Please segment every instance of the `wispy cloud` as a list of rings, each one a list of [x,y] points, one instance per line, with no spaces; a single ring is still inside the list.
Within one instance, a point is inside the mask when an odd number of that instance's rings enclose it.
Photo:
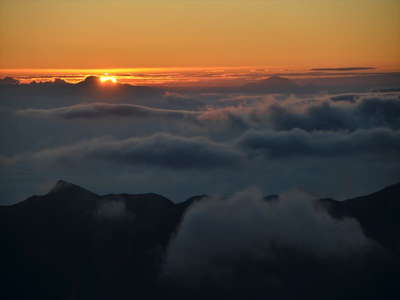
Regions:
[[[311,71],[358,71],[369,70],[373,70],[377,68],[373,67],[335,67],[331,68],[312,68]]]

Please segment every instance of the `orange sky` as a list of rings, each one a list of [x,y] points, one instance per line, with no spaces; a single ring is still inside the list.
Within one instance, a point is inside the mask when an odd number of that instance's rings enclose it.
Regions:
[[[373,66],[381,68],[400,68],[400,1],[396,0],[184,0],[148,0],[144,1],[124,0],[107,1],[103,0],[1,0],[0,5],[0,69],[73,68],[106,68],[170,67],[253,66],[263,66],[299,68],[351,66]]]

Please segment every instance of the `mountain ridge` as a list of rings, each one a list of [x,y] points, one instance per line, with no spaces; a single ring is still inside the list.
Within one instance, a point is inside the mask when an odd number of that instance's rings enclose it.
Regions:
[[[50,217],[54,214],[65,215],[84,214],[88,215],[102,203],[109,201],[119,202],[129,211],[135,214],[139,211],[153,220],[162,219],[164,214],[171,218],[180,219],[166,222],[177,225],[187,210],[200,201],[209,198],[207,194],[193,196],[181,202],[177,203],[161,195],[154,193],[130,194],[126,193],[99,195],[78,185],[59,179],[46,195],[39,196],[35,195],[13,205],[0,206],[2,213],[6,214],[8,208],[22,211],[21,215],[25,215],[29,219],[35,213],[42,212]],[[359,222],[366,235],[396,252],[400,252],[400,241],[387,229],[392,227],[400,232],[400,225],[398,221],[400,214],[400,201],[398,201],[400,194],[400,183],[390,185],[370,194],[347,199],[342,201],[338,201],[330,198],[316,199],[319,206],[323,208],[331,217],[339,219],[348,218],[354,218]],[[268,195],[264,197],[264,201],[279,201],[279,195]]]
[[[31,299],[32,295],[42,299],[125,299],[127,295],[132,295],[132,284],[142,292],[157,294],[159,287],[163,293],[174,288],[159,286],[159,278],[168,250],[168,246],[182,224],[185,213],[204,199],[212,199],[205,195],[194,196],[180,203],[174,203],[169,199],[155,193],[135,194],[116,194],[98,195],[77,185],[64,181],[58,181],[48,194],[40,196],[34,196],[14,205],[0,207],[0,239],[3,246],[0,250],[0,263],[6,276],[3,280],[11,299]],[[399,204],[399,183],[368,195],[346,200],[318,199],[318,205],[334,218],[352,218],[358,221],[367,236],[399,258],[398,224],[394,222],[400,218],[400,211],[387,210],[388,205],[367,213],[362,210],[371,204],[358,205],[358,202],[380,202],[391,203],[393,207]],[[278,195],[264,196],[264,201],[271,202],[280,201]],[[385,217],[392,214],[398,217],[389,222],[385,222]],[[372,259],[372,265],[381,266],[381,260]],[[304,274],[312,275],[314,271],[308,271]],[[242,299],[245,295],[232,295]],[[294,274],[288,278],[297,278]],[[81,297],[73,296],[74,292]],[[397,265],[390,267],[395,270]]]

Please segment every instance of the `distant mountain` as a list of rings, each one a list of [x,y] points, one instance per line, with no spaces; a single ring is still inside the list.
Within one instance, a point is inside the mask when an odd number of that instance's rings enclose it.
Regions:
[[[293,93],[298,92],[302,89],[295,82],[287,78],[282,77],[278,76],[272,76],[272,77],[252,83],[249,83],[243,86],[242,86],[241,90],[247,92],[252,92],[273,93]]]
[[[66,105],[81,104],[83,99],[84,102],[113,102],[117,101],[125,103],[133,102],[138,103],[150,98],[161,97],[165,91],[159,88],[146,86],[137,86],[120,83],[110,85],[101,83],[98,77],[94,76],[90,76],[77,83],[69,83],[59,79],[49,82],[33,82],[29,84],[12,84],[12,78],[4,78],[0,84],[0,93],[2,96],[2,105],[13,107],[17,105],[20,108],[27,107],[32,108],[57,107]]]
[[[161,89],[153,87],[145,86],[140,86],[132,85],[128,84],[116,83],[112,85],[103,85],[98,77],[94,76],[88,76],[82,81],[76,84],[73,84],[73,88],[74,87],[82,92],[94,97],[104,99],[123,97],[148,97],[161,96],[163,92]]]
[[[176,204],[163,196],[155,194],[112,194],[101,196],[76,185],[60,180],[47,194],[40,196],[33,196],[19,203],[8,206],[0,206],[0,237],[1,245],[0,262],[3,299],[124,299],[146,292],[146,298],[158,297],[172,291],[167,288],[159,293],[158,279],[169,241],[177,230],[185,211],[200,201],[207,199],[206,195],[194,196],[184,202]],[[330,199],[322,199],[318,201],[321,207],[334,218],[354,218],[359,221],[366,234],[388,249],[398,253],[399,248],[400,212],[400,183],[386,188],[373,194],[340,202]],[[278,195],[265,196],[265,201],[280,201]],[[187,295],[183,286],[182,298],[194,298],[196,294]]]
[[[15,85],[19,84],[19,81],[11,77],[7,76],[8,77],[0,78],[0,85]]]

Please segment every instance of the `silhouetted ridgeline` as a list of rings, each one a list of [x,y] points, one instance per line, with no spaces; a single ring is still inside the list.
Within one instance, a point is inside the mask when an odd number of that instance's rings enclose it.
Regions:
[[[1,249],[2,299],[146,299],[158,296],[174,296],[178,298],[218,298],[225,297],[243,299],[291,299],[295,297],[305,297],[330,299],[393,298],[397,290],[395,286],[399,278],[400,184],[390,186],[373,194],[340,202],[330,199],[323,199],[316,201],[315,209],[323,214],[310,217],[327,218],[339,223],[352,218],[358,221],[365,235],[373,240],[369,249],[336,252],[332,249],[320,251],[326,245],[315,245],[316,252],[308,252],[305,237],[299,242],[306,248],[298,248],[298,243],[292,242],[296,237],[289,238],[289,243],[281,244],[278,238],[285,239],[286,233],[277,234],[278,239],[268,244],[268,250],[275,255],[249,255],[246,249],[241,249],[241,239],[248,239],[249,233],[244,238],[239,231],[233,235],[226,231],[227,242],[221,241],[221,245],[231,245],[232,239],[236,246],[229,249],[229,253],[234,253],[235,260],[229,260],[227,255],[214,265],[197,267],[185,272],[210,268],[195,284],[185,279],[197,277],[188,272],[187,278],[181,278],[173,273],[182,271],[179,264],[171,266],[174,250],[190,224],[190,220],[198,220],[205,209],[212,217],[213,211],[205,203],[216,203],[218,212],[228,211],[238,200],[232,200],[228,206],[217,204],[224,200],[211,198],[204,195],[193,197],[184,202],[176,204],[163,196],[155,194],[115,194],[100,196],[76,185],[59,180],[50,192],[42,196],[34,196],[14,205],[0,207]],[[211,218],[211,223],[196,225],[193,238],[218,257],[218,250],[203,234],[202,228],[213,225]],[[273,210],[283,200],[278,194],[261,198],[259,207]],[[201,261],[199,256],[189,255],[190,259],[183,262],[182,267]],[[225,225],[229,219],[229,214],[214,221]],[[252,224],[260,230],[280,230],[277,228],[263,228],[264,224]],[[333,248],[342,248],[347,245],[334,243]],[[300,208],[292,218],[299,217]],[[323,236],[330,237],[331,232],[325,232]],[[188,248],[189,253],[201,253]],[[244,218],[242,228],[247,226]]]

